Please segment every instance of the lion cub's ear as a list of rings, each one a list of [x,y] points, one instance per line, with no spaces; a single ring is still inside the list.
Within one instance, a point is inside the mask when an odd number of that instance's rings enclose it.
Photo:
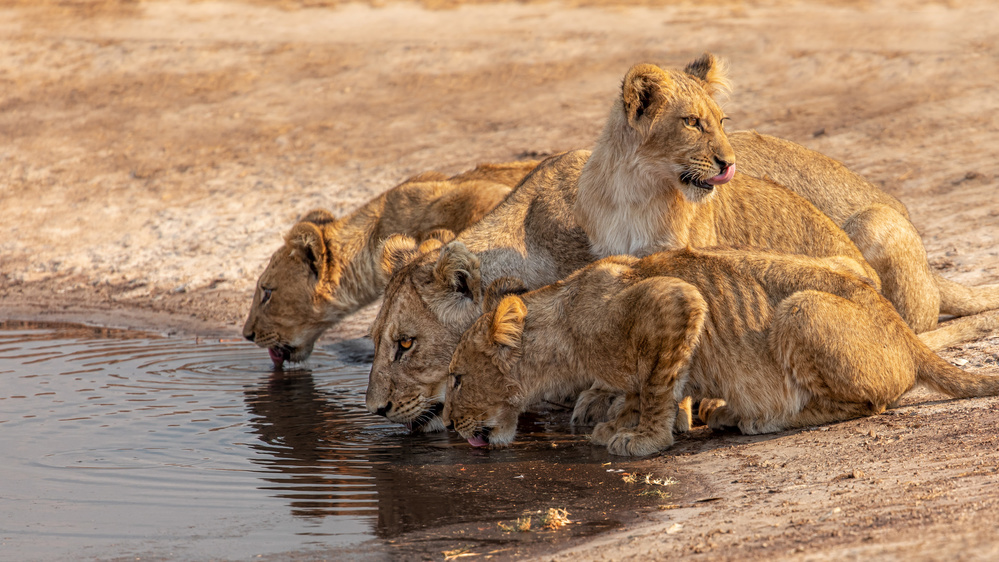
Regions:
[[[443,247],[433,272],[435,280],[443,289],[459,293],[468,299],[477,300],[480,292],[480,261],[478,257],[467,249],[461,241],[452,241]]]
[[[731,84],[727,76],[727,70],[725,62],[711,54],[706,52],[699,58],[687,64],[684,70],[686,73],[702,81],[704,87],[710,96],[714,96],[719,93],[729,93],[731,90]]]
[[[443,181],[447,180],[448,176],[442,172],[434,171],[426,171],[410,177],[405,180],[403,184]]]
[[[526,306],[520,297],[513,295],[508,295],[499,302],[489,327],[488,334],[490,343],[494,345],[492,360],[497,367],[505,374],[509,374],[522,352],[521,346],[525,320],[527,312]]]
[[[508,295],[502,299],[498,305],[490,327],[490,339],[492,343],[512,348],[519,348],[523,331],[527,310],[526,306],[521,298],[515,295]]]
[[[441,228],[437,228],[424,233],[417,238],[421,244],[420,251],[422,253],[436,249],[454,240],[455,236],[454,232],[448,229]]]
[[[496,308],[501,299],[508,295],[520,295],[527,292],[527,288],[521,279],[513,277],[500,277],[494,281],[487,287],[483,301],[482,312],[488,312]]]
[[[305,222],[314,224],[318,226],[323,226],[335,222],[337,219],[328,210],[322,209],[313,209],[306,214],[299,222]]]
[[[416,241],[412,238],[408,236],[400,234],[396,234],[383,241],[381,247],[381,258],[379,264],[383,274],[387,277],[390,277],[419,254],[419,250]]]
[[[668,83],[670,79],[666,72],[657,66],[650,64],[639,64],[632,67],[625,76],[622,86],[622,100],[628,121],[631,126],[642,133],[647,133],[653,120],[667,100],[662,86]]]
[[[327,249],[321,232],[318,226],[310,222],[299,222],[294,226],[286,237],[286,243],[291,249],[292,257],[300,259],[308,265],[317,279],[321,280],[325,278],[327,259]]]

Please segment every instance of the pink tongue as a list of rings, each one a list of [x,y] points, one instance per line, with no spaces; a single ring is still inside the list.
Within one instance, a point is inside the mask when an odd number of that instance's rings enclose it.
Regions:
[[[477,435],[467,440],[470,445],[474,447],[484,447],[488,446],[487,440],[482,437]]]
[[[272,361],[276,369],[281,369],[283,365],[284,359],[282,354],[273,349],[268,349],[269,354]]]
[[[726,183],[731,180],[734,176],[735,170],[735,164],[728,166],[722,173],[716,176],[707,179],[706,182],[711,185],[718,185]]]

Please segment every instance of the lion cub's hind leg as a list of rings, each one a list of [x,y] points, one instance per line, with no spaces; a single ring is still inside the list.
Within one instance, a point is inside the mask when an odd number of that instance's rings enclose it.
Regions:
[[[674,278],[663,278],[646,279],[622,292],[620,301],[635,312],[630,344],[638,351],[637,372],[634,387],[637,391],[638,419],[634,426],[634,404],[629,404],[627,399],[614,420],[597,426],[594,431],[594,442],[605,442],[611,454],[640,456],[648,455],[669,447],[674,442],[673,431],[679,409],[678,403],[684,398],[684,385],[689,371],[691,358],[701,335],[707,313],[707,304],[694,286]],[[685,416],[689,412],[690,402],[686,402]],[[689,417],[686,424],[689,429]]]
[[[880,277],[882,294],[893,304],[899,314],[917,334],[936,328],[941,304],[940,291],[937,287],[921,238],[910,221],[897,211],[885,205],[875,204],[852,216],[843,225],[843,229],[854,242],[867,261]]]
[[[766,420],[739,420],[740,429],[746,433],[760,433],[827,423],[880,413],[914,385],[917,364],[912,343],[916,337],[885,301],[871,291],[856,295],[857,302],[819,291],[808,290],[795,293],[780,304],[776,312],[770,336],[770,347],[790,385],[801,390],[807,398],[798,411],[789,411]]]
[[[693,400],[691,396],[686,396],[677,404],[677,413],[674,425],[674,431],[684,433],[689,432],[693,424],[693,415],[692,411],[693,407]]]
[[[700,401],[698,412],[698,417],[713,430],[719,430],[734,429],[738,428],[738,420],[732,408],[730,408],[725,400],[721,399],[706,398]]]

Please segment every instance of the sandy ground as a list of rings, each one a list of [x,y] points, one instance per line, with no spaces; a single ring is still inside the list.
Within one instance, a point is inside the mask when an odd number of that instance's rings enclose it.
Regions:
[[[734,128],[753,128],[799,142],[841,160],[907,203],[934,265],[947,277],[971,284],[999,282],[999,34],[999,13],[992,0],[851,0],[818,2],[713,0],[700,7],[680,2],[586,0],[572,4],[456,2],[349,4],[320,1],[201,2],[112,0],[0,0],[0,319],[67,320],[172,333],[237,336],[256,277],[294,219],[318,206],[343,214],[411,174],[430,169],[453,172],[480,162],[532,157],[593,144],[626,69],[635,62],[684,63],[707,49],[729,59],[735,91],[725,104]],[[886,415],[806,431],[751,438],[696,430],[655,462],[698,484],[705,493],[624,533],[603,536],[556,559],[643,558],[647,553],[733,559],[832,559],[874,557],[986,559],[999,557],[999,399],[943,401],[924,392]],[[995,372],[999,338],[946,351],[946,357]],[[360,337],[372,316],[368,308],[325,339]]]

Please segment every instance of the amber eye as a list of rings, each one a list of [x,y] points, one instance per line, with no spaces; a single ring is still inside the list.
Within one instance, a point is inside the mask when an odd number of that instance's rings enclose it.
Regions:
[[[699,119],[696,117],[689,116],[683,118],[684,125],[688,127],[700,129],[701,128]]]
[[[270,300],[273,290],[264,288],[263,287],[262,292],[261,300],[260,304],[263,305],[267,303]]]
[[[414,343],[415,339],[410,337],[404,337],[397,340],[397,349],[395,354],[394,361],[398,361],[409,349],[411,349]]]

